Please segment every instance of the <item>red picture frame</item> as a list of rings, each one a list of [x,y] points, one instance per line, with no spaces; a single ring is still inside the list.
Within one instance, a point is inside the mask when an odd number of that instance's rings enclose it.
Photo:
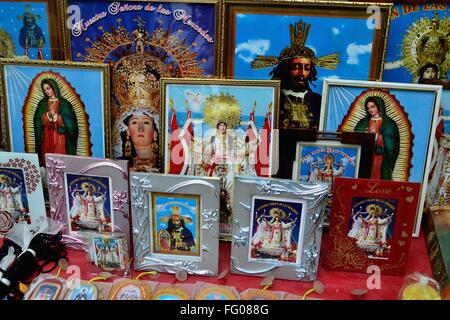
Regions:
[[[404,275],[410,245],[410,241],[414,230],[414,222],[417,205],[420,195],[420,183],[415,183],[360,179],[336,178],[331,212],[330,229],[330,244],[325,256],[325,268],[334,270],[360,272],[366,273],[368,266],[377,265],[383,274]]]

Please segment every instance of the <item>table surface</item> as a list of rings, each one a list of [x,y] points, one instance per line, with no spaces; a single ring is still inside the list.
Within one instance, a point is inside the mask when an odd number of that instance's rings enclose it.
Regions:
[[[324,291],[321,295],[314,293],[307,297],[314,298],[340,300],[345,300],[356,299],[350,292],[355,289],[368,289],[367,284],[369,278],[371,274],[347,272],[333,271],[328,270],[323,267],[324,258],[322,253],[320,259],[317,279],[323,283],[324,287]],[[422,233],[420,238],[412,239],[411,244],[410,253],[408,258],[406,275],[417,272],[431,277],[432,272],[427,253],[424,235]],[[370,289],[363,299],[378,300],[396,300],[399,292],[403,284],[403,276],[393,276],[381,275],[380,289]],[[69,259],[69,265],[76,265],[80,267],[81,271],[81,279],[88,280],[99,274],[102,270],[86,260],[87,256],[85,252],[70,249],[68,257]],[[224,285],[230,286],[234,286],[239,293],[249,288],[261,288],[262,277],[244,276],[240,275],[228,274]],[[312,283],[304,282],[275,279],[270,290],[281,291],[296,295],[302,295],[312,287]],[[220,242],[220,258],[219,273],[230,269],[230,261],[231,243],[227,242]],[[213,284],[224,284],[223,280],[215,278],[198,276],[188,276],[188,279],[183,283],[194,283],[198,281],[207,282]],[[174,275],[161,273],[156,280],[152,279],[148,276],[141,277],[144,280],[149,280],[170,283],[176,283]],[[328,245],[329,238],[327,234],[323,234],[322,249]],[[63,271],[61,277],[67,278],[73,274],[68,274]],[[132,271],[133,277],[137,276],[140,272]],[[112,277],[111,281],[117,280],[117,277]],[[118,272],[113,272],[113,274],[121,274]]]

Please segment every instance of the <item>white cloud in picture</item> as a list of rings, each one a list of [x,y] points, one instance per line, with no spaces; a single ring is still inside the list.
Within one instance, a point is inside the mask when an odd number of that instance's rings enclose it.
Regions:
[[[371,53],[372,51],[372,43],[370,43],[366,45],[361,45],[356,43],[352,43],[350,44],[349,44],[346,50],[348,56],[347,60],[347,64],[354,65],[359,65],[359,56],[363,54]]]
[[[269,50],[270,46],[270,40],[266,39],[249,39],[248,41],[241,43],[236,46],[235,53],[239,58],[248,63],[249,63],[258,55],[265,55],[268,50]]]
[[[340,30],[338,28],[334,27],[332,29],[332,33],[336,36],[340,34]]]

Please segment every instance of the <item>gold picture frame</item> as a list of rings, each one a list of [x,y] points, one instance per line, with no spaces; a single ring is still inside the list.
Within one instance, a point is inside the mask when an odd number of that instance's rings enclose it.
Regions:
[[[111,157],[110,124],[109,67],[105,64],[71,62],[59,61],[40,61],[12,59],[0,59],[1,85],[1,108],[0,119],[2,132],[1,149],[8,151],[21,152],[36,152],[36,139],[34,129],[34,116],[31,112],[36,113],[44,97],[42,84],[45,79],[51,79],[57,86],[57,96],[59,100],[71,106],[72,112],[76,119],[77,128],[76,141],[70,150],[77,155],[107,158]],[[42,167],[43,156],[39,156]]]
[[[222,26],[221,41],[222,55],[220,60],[224,62],[220,75],[224,77],[233,77],[231,59],[236,46],[234,38],[236,31],[236,15],[257,13],[264,14],[273,14],[308,17],[357,18],[365,18],[369,19],[373,12],[368,10],[368,6],[375,6],[379,9],[381,14],[379,24],[380,28],[375,31],[374,38],[374,45],[375,51],[372,51],[373,58],[371,62],[369,75],[369,80],[378,81],[382,79],[382,74],[384,67],[384,61],[389,30],[392,5],[391,3],[348,2],[340,1],[330,1],[308,0],[303,1],[281,0],[223,0],[222,3],[221,11],[224,22]],[[334,52],[332,48],[330,52]]]
[[[27,16],[31,17],[32,21],[34,21],[34,25],[39,27],[42,16],[39,11],[32,8],[33,4],[45,4],[47,7],[47,19],[44,23],[49,29],[44,31],[43,36],[48,38],[43,42],[50,42],[50,52],[51,56],[48,60],[64,60],[63,39],[62,33],[58,32],[58,27],[62,18],[62,11],[57,1],[51,0],[18,0],[12,1],[4,0],[0,0],[0,9],[5,4],[13,10],[15,15],[17,12],[17,8],[13,7],[16,4],[25,4],[25,12],[17,16],[11,17],[17,22],[21,19],[25,20]],[[0,35],[4,44],[10,43],[9,39],[12,36],[5,30],[1,30]],[[11,43],[16,50],[18,45],[13,43],[16,42],[12,39]],[[3,58],[14,58],[10,55],[2,55]],[[15,29],[19,30],[18,25]],[[17,57],[21,55],[14,54]],[[20,34],[16,37],[19,38]],[[13,24],[11,20],[11,24]],[[20,39],[19,44],[20,46]]]
[[[279,91],[279,81],[269,80],[193,79],[170,79],[162,78],[161,83],[162,121],[163,126],[160,149],[163,153],[163,168],[167,174],[221,177],[221,214],[220,235],[222,240],[231,240],[232,226],[232,195],[234,175],[272,176],[277,169],[278,163],[277,159],[278,141],[277,134]],[[213,151],[215,142],[227,145],[217,147],[218,152]],[[219,132],[220,123],[224,124],[224,133]],[[223,150],[228,150],[226,156]]]
[[[109,63],[111,68],[111,151],[113,159],[129,160],[130,171],[139,172],[162,172],[160,142],[160,79],[165,77],[182,78],[211,78],[218,75],[219,65],[219,0],[117,2],[119,1],[78,1],[64,0],[61,5],[63,11],[70,7],[75,8],[80,14],[78,23],[73,17],[64,16],[64,50],[68,60],[102,63]],[[136,129],[137,125],[145,123],[145,133],[141,135]],[[66,26],[66,22],[73,25]]]

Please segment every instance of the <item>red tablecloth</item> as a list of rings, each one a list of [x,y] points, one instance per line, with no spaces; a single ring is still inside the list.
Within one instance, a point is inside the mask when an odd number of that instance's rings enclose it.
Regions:
[[[324,284],[325,290],[322,295],[312,294],[308,297],[314,298],[343,300],[348,299],[354,299],[350,292],[354,289],[367,289],[367,281],[370,275],[362,273],[339,272],[326,270],[323,266],[323,254],[322,254],[317,278]],[[426,275],[431,276],[431,268],[427,254],[425,241],[423,233],[420,238],[411,240],[411,249],[407,264],[407,274],[418,272]],[[402,286],[403,280],[403,276],[381,276],[381,288],[370,290],[364,297],[364,299],[383,299],[390,300],[397,299],[399,291]],[[86,253],[69,249],[69,265],[79,265],[81,272],[81,278],[87,281],[102,271],[91,263],[86,261]],[[261,277],[257,277],[228,274],[225,285],[234,286],[240,293],[248,288],[260,288]],[[303,295],[307,290],[311,288],[311,283],[294,281],[280,280],[275,280],[271,289],[278,291],[282,291],[297,295]],[[220,268],[219,272],[230,269],[230,263],[231,243],[224,242],[220,244]],[[215,278],[195,276],[189,276],[185,283],[194,283],[197,281],[208,282],[214,284],[222,284],[224,282]],[[169,274],[160,274],[156,281],[172,283],[176,281],[174,276]],[[322,245],[322,249],[328,245],[328,235],[324,234]],[[71,275],[64,272],[61,275],[66,278]],[[147,275],[141,279],[151,280]],[[133,276],[139,275],[139,272],[133,272]],[[118,278],[114,277],[111,281]]]

